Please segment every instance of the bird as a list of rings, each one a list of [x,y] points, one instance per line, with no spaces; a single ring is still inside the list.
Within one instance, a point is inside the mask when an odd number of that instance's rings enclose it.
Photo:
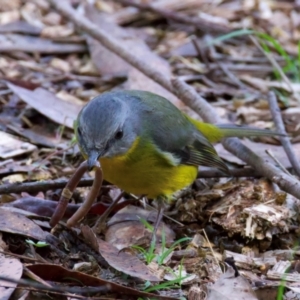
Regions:
[[[215,125],[198,121],[184,113],[164,97],[147,91],[137,90],[120,90],[103,93],[89,101],[80,112],[74,126],[76,136],[81,153],[86,160],[90,170],[100,163],[104,179],[128,193],[145,196],[158,201],[158,216],[154,226],[156,231],[163,214],[164,202],[170,200],[174,193],[192,184],[198,173],[198,166],[215,167],[226,173],[230,173],[227,165],[218,155],[213,144],[226,137],[270,136],[281,135],[275,131],[231,124]]]

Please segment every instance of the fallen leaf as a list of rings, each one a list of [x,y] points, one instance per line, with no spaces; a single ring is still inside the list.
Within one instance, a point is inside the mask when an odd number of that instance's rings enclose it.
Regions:
[[[18,259],[11,257],[7,257],[3,254],[0,253],[0,276],[3,277],[11,279],[18,280],[22,277],[23,269],[22,263]],[[0,290],[1,300],[9,300],[11,296],[18,284],[1,280],[0,281]]]
[[[5,204],[1,207],[12,207],[21,209],[25,211],[30,212],[37,215],[47,217],[51,217],[53,214],[57,206],[57,202],[55,201],[44,199],[38,198],[40,197],[27,196]],[[105,204],[100,202],[95,202],[92,206],[88,214],[101,215],[105,212],[108,207],[109,206]],[[64,218],[68,218],[72,216],[78,209],[82,204],[78,204],[68,203],[66,211],[65,210]],[[116,212],[120,209],[129,204],[125,201],[124,201],[117,204],[113,211]]]
[[[149,268],[135,256],[130,254],[126,252],[121,251],[115,247],[111,244],[99,239],[98,240],[99,248],[99,252],[110,265],[117,270],[134,277],[146,280],[156,282],[161,280],[153,274],[151,272]]]
[[[35,126],[29,129],[26,129],[17,124],[13,124],[15,125],[7,125],[7,127],[15,133],[29,140],[33,144],[51,148],[62,149],[68,148],[70,145],[69,141],[62,141],[62,138],[60,138],[53,134],[52,137],[45,129],[45,127],[39,126]]]
[[[148,267],[135,256],[125,252],[118,250],[114,245],[97,238],[95,234],[92,229],[87,226],[82,226],[82,232],[88,244],[92,246],[95,251],[97,246],[99,252],[107,262],[111,266],[117,270],[134,277],[140,278],[141,279],[156,282],[161,280],[154,275]]]
[[[234,277],[235,272],[232,267],[228,267],[228,270],[223,274],[219,278],[213,285],[207,287],[208,289],[208,295],[207,300],[217,300],[222,299],[227,300],[258,300],[248,281],[241,276]]]
[[[0,131],[0,157],[4,159],[5,159],[17,156],[22,154],[29,153],[37,149],[37,147],[27,142],[22,141],[7,133]]]
[[[53,94],[46,90],[42,88],[38,88],[33,91],[17,86],[11,83],[7,82],[7,86],[24,101],[39,112],[53,121],[57,123],[68,127],[73,129],[73,123],[76,119],[78,114],[82,107],[75,103],[71,103],[58,98]]]
[[[271,81],[259,78],[257,78],[247,75],[242,75],[240,78],[244,81],[250,84],[254,87],[259,89],[263,92],[268,92],[270,88],[273,88],[282,89],[286,91],[291,92],[291,88],[289,87],[292,87],[293,92],[298,93],[300,92],[300,84],[298,83],[293,83],[291,82],[289,86],[286,82]]]
[[[45,232],[38,226],[32,221],[23,215],[17,213],[11,212],[0,207],[0,231],[16,234],[22,235],[31,238],[41,241],[45,241],[45,240],[47,233]]]
[[[39,35],[41,31],[41,29],[28,23],[28,22],[20,20],[12,22],[11,22],[0,26],[0,32],[3,33],[20,33],[34,35]]]
[[[130,247],[133,245],[149,245],[153,233],[146,229],[143,223],[141,222],[141,218],[151,222],[154,222],[156,219],[156,211],[149,211],[132,205],[128,205],[120,210],[109,220],[108,224],[108,228],[106,232],[105,237],[106,241],[114,245],[119,250]],[[158,229],[157,234],[157,241],[161,240],[161,237],[163,230],[164,232],[167,245],[171,244],[174,241],[175,235],[174,231],[167,225],[163,222],[161,222]]]
[[[96,277],[92,276],[82,273],[74,271],[70,271],[60,266],[51,264],[36,264],[34,265],[28,265],[27,268],[43,279],[49,281],[54,281],[58,282],[63,281],[64,285],[68,279],[71,284],[76,280],[86,287],[83,288],[86,290],[88,286],[100,287],[101,286],[107,286],[110,292],[127,295],[131,296],[144,297],[169,300],[178,299],[173,297],[161,296],[157,294],[153,294],[140,291],[134,289],[129,287],[123,286],[119,284]]]
[[[61,54],[66,53],[79,53],[86,52],[86,47],[84,44],[68,43],[60,43],[38,37],[18,35],[19,34],[0,34],[0,52],[22,51],[26,52],[37,53],[44,53],[53,54],[57,53]]]

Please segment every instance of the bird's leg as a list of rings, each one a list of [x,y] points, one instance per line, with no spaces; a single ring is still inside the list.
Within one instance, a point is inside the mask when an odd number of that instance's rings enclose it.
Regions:
[[[157,207],[158,212],[156,220],[154,224],[154,227],[152,236],[151,245],[152,243],[156,244],[156,237],[158,228],[162,220],[164,211],[164,202],[165,198],[163,197],[158,197],[156,200],[158,204],[158,209]]]
[[[100,234],[106,226],[106,221],[109,215],[114,209],[118,203],[122,198],[124,196],[124,192],[121,192],[118,196],[111,204],[106,210],[100,217],[96,222],[96,223],[93,227],[94,232],[98,234]]]

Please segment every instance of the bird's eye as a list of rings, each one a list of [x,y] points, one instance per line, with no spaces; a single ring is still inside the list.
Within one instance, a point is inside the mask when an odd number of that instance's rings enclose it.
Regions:
[[[117,131],[115,135],[115,139],[118,140],[122,138],[123,136],[123,132],[124,131],[120,130],[118,131]]]

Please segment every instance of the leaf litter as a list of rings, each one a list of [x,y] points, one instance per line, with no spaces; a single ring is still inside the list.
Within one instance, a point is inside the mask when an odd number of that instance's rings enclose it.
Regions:
[[[135,200],[135,206],[126,206],[133,196],[125,195],[109,220],[105,235],[85,237],[96,219],[119,194],[117,188],[105,183],[88,215],[82,222],[86,227],[68,229],[63,221],[52,232],[48,223],[62,190],[61,184],[47,189],[26,189],[1,195],[1,255],[0,276],[17,280],[10,283],[1,281],[1,288],[8,286],[2,299],[9,299],[23,273],[24,280],[31,271],[39,282],[46,280],[48,285],[66,287],[64,277],[74,277],[79,287],[74,294],[83,295],[87,294],[96,299],[98,294],[117,295],[126,294],[128,298],[143,297],[201,299],[217,299],[221,297],[235,299],[295,299],[300,295],[299,278],[299,200],[283,192],[273,183],[247,175],[248,178],[197,179],[193,186],[175,195],[177,201],[170,203],[167,216],[160,232],[165,239],[165,244],[159,243],[151,263],[147,265],[145,257],[136,246],[148,251],[154,213],[147,210],[149,200]],[[290,135],[297,157],[299,150],[299,92],[300,68],[298,58],[299,22],[299,1],[225,1],[221,2],[164,0],[148,1],[109,1],[95,0],[93,5],[77,0],[71,3],[85,16],[99,26],[106,28],[107,32],[148,64],[160,69],[168,78],[175,76],[191,84],[199,94],[213,104],[217,112],[224,120],[264,128],[275,128],[269,111],[266,92],[272,89],[276,92],[286,129]],[[100,43],[78,30],[74,24],[59,14],[46,0],[32,1],[3,0],[0,6],[0,128],[1,132],[0,158],[0,173],[2,184],[41,183],[48,180],[67,180],[83,160],[77,147],[72,145],[74,121],[81,107],[94,96],[114,88],[150,90],[166,97],[184,111],[198,117],[176,97],[103,47]],[[270,148],[284,168],[291,171],[292,167],[278,139],[257,138],[243,142],[266,160],[273,162],[273,158],[264,153]],[[85,199],[89,191],[89,187],[78,187],[72,197],[72,203],[68,204],[65,217],[69,218]],[[217,152],[234,168],[245,169],[245,164],[217,144]],[[26,238],[49,243],[45,248],[37,248],[25,242]],[[253,36],[269,56],[260,50],[244,28],[248,28],[257,34]],[[224,261],[231,258],[239,272],[238,277]],[[169,254],[160,266],[157,258],[169,249]],[[173,250],[172,244],[184,237],[189,237],[193,240],[178,243]],[[86,265],[85,271],[70,271],[81,264]],[[43,264],[27,264],[32,257]],[[82,180],[93,179],[93,173],[87,173]],[[57,291],[69,296],[73,289]],[[103,290],[88,289],[94,286],[102,286]],[[196,19],[201,28],[192,22]],[[6,263],[15,269],[5,268]],[[66,288],[73,287],[70,281]]]

